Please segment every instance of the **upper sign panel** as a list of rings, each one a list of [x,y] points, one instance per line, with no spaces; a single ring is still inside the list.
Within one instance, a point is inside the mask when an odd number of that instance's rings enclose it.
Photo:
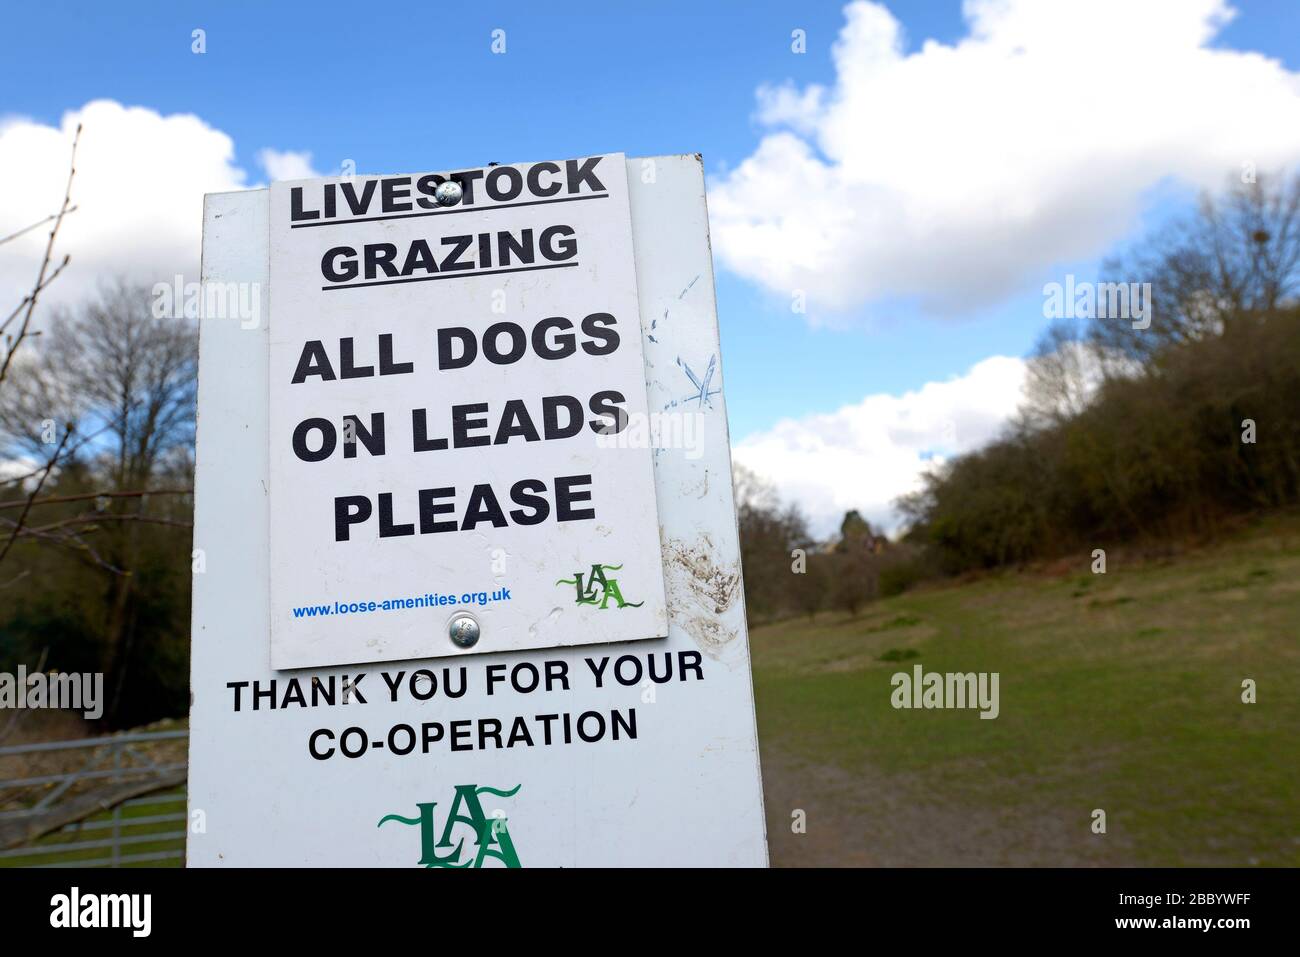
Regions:
[[[646,390],[624,156],[612,155],[437,174],[309,180],[272,185],[270,236],[270,458],[272,666],[309,667],[653,638],[668,633],[650,449],[601,439],[646,414]],[[451,642],[449,623],[466,612],[480,624],[481,637],[470,649]],[[436,187],[449,180],[461,188],[455,205],[440,205]]]

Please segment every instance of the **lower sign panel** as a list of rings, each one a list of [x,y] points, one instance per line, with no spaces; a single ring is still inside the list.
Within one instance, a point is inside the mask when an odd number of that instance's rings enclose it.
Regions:
[[[266,392],[246,385],[268,374],[266,331],[205,319],[202,330],[195,547],[206,551],[206,574],[195,576],[188,859],[191,866],[466,866],[765,865],[764,821],[701,163],[695,155],[626,161],[650,417],[657,417],[653,472],[668,617],[667,637],[615,644],[561,647],[286,672],[273,670],[266,642],[272,613],[268,584],[269,514],[265,492],[269,431]],[[209,196],[205,218],[204,281],[266,283],[269,200],[265,191]],[[619,582],[621,571],[600,569],[607,581]]]

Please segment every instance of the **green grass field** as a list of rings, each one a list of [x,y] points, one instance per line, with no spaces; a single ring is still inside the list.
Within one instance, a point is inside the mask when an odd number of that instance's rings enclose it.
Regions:
[[[1008,573],[966,584],[927,588],[875,603],[854,618],[830,614],[758,627],[751,637],[773,864],[1298,865],[1300,856],[1300,514],[1259,521],[1226,542],[1166,561],[1131,563],[1112,553],[1106,575],[1092,575],[1086,555],[1066,574]],[[981,721],[976,711],[893,709],[890,677],[919,663],[928,671],[1000,673],[1000,717]],[[1257,704],[1242,703],[1242,681],[1257,681]],[[1106,811],[1106,834],[1091,833],[1093,809]],[[806,834],[791,832],[795,811],[807,814]]]

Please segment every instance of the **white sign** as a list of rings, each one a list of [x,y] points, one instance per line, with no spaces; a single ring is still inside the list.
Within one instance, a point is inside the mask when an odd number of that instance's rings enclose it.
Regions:
[[[624,520],[657,507],[657,558],[668,606],[667,638],[597,645],[582,627],[560,636],[568,644],[461,656],[275,670],[266,649],[272,620],[270,541],[276,511],[295,491],[265,492],[273,441],[271,398],[270,342],[285,339],[274,289],[268,299],[268,239],[282,210],[268,190],[211,195],[205,203],[203,281],[258,289],[269,326],[202,317],[194,541],[206,558],[193,586],[187,864],[210,867],[286,866],[391,867],[762,866],[766,859],[765,829],[702,164],[696,155],[625,159],[639,323],[630,319],[623,345],[640,338],[644,396],[653,417],[691,427],[660,433],[651,454],[654,501],[622,497]],[[321,548],[364,542],[410,548],[437,535],[379,538],[377,517],[351,525],[349,543],[324,538]],[[557,588],[558,621],[612,620],[632,610],[575,608],[577,589]],[[598,448],[612,458],[644,451],[634,423]],[[351,615],[344,637],[364,647],[380,615]],[[513,534],[511,527],[460,532],[475,562],[493,533]],[[399,348],[395,330],[393,361],[415,362],[415,371],[386,378],[415,383],[421,356]],[[365,483],[382,458],[359,449],[351,464]],[[540,207],[543,213],[613,202],[601,198]],[[497,319],[451,322],[439,316],[427,325],[481,328]],[[338,361],[337,324],[318,336]],[[426,216],[441,227],[484,212]],[[368,226],[361,223],[298,230],[323,235]],[[537,316],[526,296],[505,317]],[[531,451],[501,447],[471,450],[527,458]],[[606,578],[629,584],[627,561]],[[342,378],[303,389],[325,396]],[[389,491],[369,484],[328,495]],[[382,315],[354,320],[376,334]],[[329,416],[380,409],[331,406]],[[497,626],[488,619],[479,645],[492,642]],[[380,364],[355,347],[354,365]],[[593,507],[605,509],[603,493],[593,484]],[[372,223],[383,234],[410,224]],[[364,288],[323,293],[323,297],[363,294]],[[456,285],[447,280],[416,283],[411,288]],[[528,206],[485,214],[512,218]],[[602,387],[583,372],[582,391]],[[624,600],[650,599],[627,586]],[[789,809],[775,809],[774,821],[788,822]],[[316,496],[305,478],[297,493]],[[591,454],[572,439],[572,455]],[[560,370],[570,359],[547,360]]]
[[[309,180],[274,184],[270,209],[270,567],[272,664],[294,668],[657,638],[668,633],[650,448],[647,443],[602,443],[648,413],[624,156],[611,155],[437,174]],[[448,626],[467,612],[480,626],[481,638],[469,648],[452,643]],[[451,205],[440,204],[436,188],[448,180],[461,188]]]

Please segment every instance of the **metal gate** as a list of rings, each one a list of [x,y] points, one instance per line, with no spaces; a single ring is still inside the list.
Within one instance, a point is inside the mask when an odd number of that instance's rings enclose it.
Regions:
[[[186,835],[186,729],[132,733],[105,737],[0,747],[0,867],[115,867],[137,865],[176,866],[183,861]]]

